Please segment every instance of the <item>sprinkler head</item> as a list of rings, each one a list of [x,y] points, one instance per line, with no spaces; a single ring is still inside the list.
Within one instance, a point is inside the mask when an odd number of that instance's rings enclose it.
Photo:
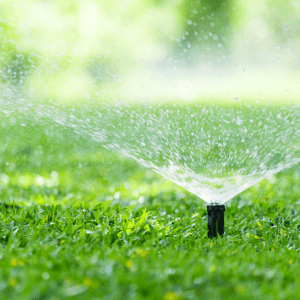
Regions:
[[[213,204],[211,204],[207,206],[208,218],[208,237],[211,239],[217,237],[217,235],[223,236],[224,232],[224,219],[225,205]]]

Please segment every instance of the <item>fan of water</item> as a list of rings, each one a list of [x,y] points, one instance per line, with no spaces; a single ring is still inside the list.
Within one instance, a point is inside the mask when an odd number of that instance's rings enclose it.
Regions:
[[[171,105],[151,106],[147,105],[135,107],[114,106],[94,107],[90,112],[80,109],[69,114],[62,114],[58,111],[54,119],[62,125],[73,127],[75,132],[89,136],[109,149],[119,150],[125,156],[133,158],[141,164],[152,169],[197,195],[208,203],[224,203],[240,192],[266,177],[276,173],[297,163],[300,159],[300,110],[293,108],[280,109],[261,107],[226,108],[217,106],[200,106],[196,104],[183,107],[175,104]]]
[[[17,106],[23,111],[26,106],[30,117],[33,111],[35,116],[45,116],[63,126],[71,127],[76,133],[94,140],[108,149],[115,150],[149,168],[187,189],[209,203],[224,203],[234,196],[262,179],[300,162],[300,110],[296,107],[278,108],[255,106],[222,107],[214,105],[189,104],[187,107],[177,103],[168,103],[157,105],[142,105],[134,106],[117,103],[88,106],[73,106],[69,109],[43,104],[33,106],[23,102]],[[5,113],[9,114],[13,104],[9,104]]]
[[[268,40],[260,43],[249,26],[247,38],[242,40],[246,52],[250,50],[256,51],[261,60],[267,61],[265,66],[269,71],[262,71],[259,66],[252,66],[252,73],[248,71],[249,61],[243,64],[242,73],[236,72],[235,59],[240,66],[244,53],[233,56],[235,52],[240,53],[242,48],[237,42],[233,50],[226,43],[228,38],[220,27],[219,33],[225,35],[221,38],[212,30],[220,20],[211,11],[205,20],[212,29],[205,28],[201,34],[202,38],[192,42],[187,42],[192,26],[198,27],[197,22],[187,19],[188,30],[182,36],[172,58],[166,54],[164,58],[136,68],[129,71],[121,80],[118,74],[114,75],[108,67],[100,74],[95,61],[87,64],[93,80],[85,78],[84,84],[76,79],[71,87],[64,90],[70,98],[77,99],[76,91],[82,92],[79,97],[82,101],[61,105],[46,99],[53,99],[55,87],[41,78],[63,68],[63,62],[56,57],[44,61],[51,62],[51,66],[46,73],[47,64],[40,64],[34,78],[40,82],[35,85],[28,80],[29,88],[20,87],[20,81],[10,85],[9,80],[11,72],[15,72],[15,78],[22,77],[17,63],[12,62],[13,67],[6,71],[2,86],[2,93],[0,103],[3,113],[10,119],[12,114],[17,111],[28,117],[41,121],[46,119],[72,128],[74,132],[93,140],[108,149],[115,150],[162,175],[190,191],[209,203],[224,203],[242,191],[261,180],[299,162],[300,158],[300,109],[294,104],[279,105],[280,100],[298,100],[299,84],[295,71],[299,58],[294,54],[289,45],[285,45],[286,53],[283,60],[276,61],[280,48]],[[256,28],[263,26],[265,38],[271,38],[263,18],[254,20],[250,18],[251,24]],[[87,85],[97,86],[96,77],[100,82],[101,92],[84,93]],[[197,43],[202,46],[205,42],[205,50],[210,54],[203,54],[203,48],[195,46],[196,51],[185,54]],[[243,95],[247,101],[236,99],[224,104],[235,95]],[[286,75],[280,72],[287,60],[292,67],[284,68]],[[102,77],[114,77],[114,82],[105,83]],[[190,68],[191,61],[195,62],[197,57],[198,67]],[[65,78],[73,79],[78,75],[71,72]],[[265,100],[266,96],[267,100],[257,104],[253,99]],[[50,96],[43,93],[46,89],[51,90]],[[271,50],[266,55],[260,48]],[[73,60],[72,65],[79,65],[78,60]],[[260,61],[254,56],[249,56],[256,61]],[[198,31],[194,30],[194,35],[198,36]],[[16,61],[20,63],[20,58],[16,56]],[[220,64],[220,59],[224,59],[224,63]],[[193,10],[194,18],[197,11]],[[292,78],[288,83],[286,78]],[[277,100],[276,106],[272,101]],[[205,41],[211,39],[210,43]]]

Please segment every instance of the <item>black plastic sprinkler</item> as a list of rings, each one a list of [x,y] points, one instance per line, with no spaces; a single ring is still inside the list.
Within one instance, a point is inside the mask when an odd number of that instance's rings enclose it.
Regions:
[[[223,237],[224,231],[224,219],[225,205],[213,204],[211,204],[207,206],[208,218],[208,237],[211,239],[216,238],[218,234]]]

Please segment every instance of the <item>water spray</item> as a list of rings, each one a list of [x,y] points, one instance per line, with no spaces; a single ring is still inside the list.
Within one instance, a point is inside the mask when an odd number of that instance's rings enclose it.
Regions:
[[[207,206],[208,218],[208,237],[211,239],[216,238],[218,235],[223,236],[224,232],[224,219],[225,205],[213,204],[211,204]]]

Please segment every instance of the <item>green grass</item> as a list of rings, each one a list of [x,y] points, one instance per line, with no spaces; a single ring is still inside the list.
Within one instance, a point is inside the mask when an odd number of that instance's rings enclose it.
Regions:
[[[162,299],[166,300],[187,299],[300,299],[299,259],[300,239],[299,197],[300,193],[299,183],[300,173],[298,168],[276,175],[277,182],[265,180],[249,189],[229,202],[226,207],[225,236],[212,241],[207,238],[207,220],[205,203],[179,187],[163,179],[155,173],[83,139],[67,130],[52,126],[28,125],[24,127],[17,123],[11,126],[6,119],[0,130],[0,193],[2,205],[0,205],[0,299]]]

